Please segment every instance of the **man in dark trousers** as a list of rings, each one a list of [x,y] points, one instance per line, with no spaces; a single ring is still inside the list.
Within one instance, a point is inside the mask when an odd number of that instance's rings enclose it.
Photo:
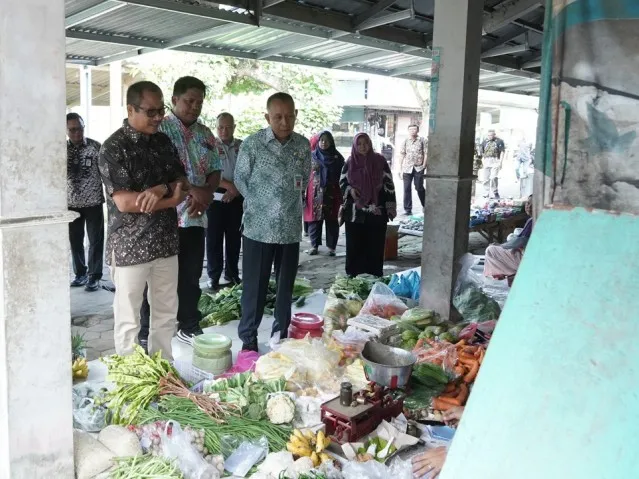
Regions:
[[[293,98],[285,93],[277,93],[268,98],[266,118],[269,127],[259,131],[245,139],[239,151],[234,178],[236,187],[245,199],[243,222],[243,288],[241,302],[242,315],[238,331],[244,350],[258,351],[258,328],[263,315],[272,266],[275,265],[275,277],[277,284],[277,294],[272,333],[273,340],[286,339],[291,317],[291,303],[299,256],[299,245],[302,235],[302,196],[306,189],[311,168],[311,152],[309,140],[294,131],[297,112]]]
[[[222,176],[216,197],[207,210],[208,222],[206,239],[207,243],[207,259],[208,287],[213,290],[219,290],[219,283],[223,270],[225,280],[232,285],[241,283],[238,266],[241,244],[241,228],[243,209],[243,198],[235,186],[234,181],[234,173],[237,157],[242,141],[234,138],[235,125],[233,116],[229,113],[223,112],[217,118],[217,151],[222,164]]]
[[[419,136],[419,127],[414,124],[409,126],[409,138],[406,139],[400,151],[400,158],[399,167],[402,177],[404,185],[404,205],[405,215],[410,216],[412,213],[412,185],[413,182],[423,209],[425,201],[425,196],[424,177],[426,166],[426,158],[428,146],[427,140]]]
[[[102,277],[104,244],[104,221],[103,204],[105,200],[98,164],[99,151],[101,147],[100,143],[84,136],[84,120],[76,113],[70,113],[66,116],[68,141],[67,146],[67,183],[68,209],[81,215],[69,224],[69,234],[75,278],[71,283],[70,287],[79,287],[84,286],[86,291],[98,291]],[[88,268],[85,256],[84,241],[85,235],[85,224],[88,233],[89,247]]]
[[[190,345],[194,337],[203,333],[200,327],[201,315],[197,307],[201,293],[199,284],[202,273],[205,251],[205,234],[207,223],[206,211],[218,186],[220,179],[221,165],[218,157],[215,137],[209,128],[198,121],[206,93],[206,88],[203,82],[196,78],[188,76],[179,79],[175,82],[172,98],[172,111],[160,122],[159,131],[167,135],[176,147],[190,185],[189,198],[177,207],[178,219],[179,244],[178,263],[178,294],[179,304],[177,316],[178,324],[177,340]],[[148,304],[145,299],[141,309],[141,329],[138,341],[144,346],[144,333],[148,331],[149,317]]]

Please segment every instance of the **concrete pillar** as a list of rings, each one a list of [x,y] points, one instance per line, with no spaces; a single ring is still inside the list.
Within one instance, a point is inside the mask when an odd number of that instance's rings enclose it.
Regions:
[[[68,223],[75,215],[67,211],[66,186],[65,113],[65,67],[64,0],[2,0],[0,11],[0,134],[0,293],[0,479],[74,478],[73,459],[69,282],[68,255]]]
[[[468,250],[468,229],[472,179],[473,154],[478,92],[480,54],[482,31],[481,23],[483,2],[475,0],[435,0],[435,16],[433,50],[433,67],[431,89],[431,104],[427,178],[422,264],[421,305],[440,313],[445,319],[450,316],[457,259]]]
[[[81,66],[80,75],[80,98],[81,96],[80,107],[81,110],[80,115],[83,117],[85,125],[85,135],[90,137],[90,118],[92,99],[92,82],[91,67],[87,65]]]
[[[110,106],[110,122],[111,130],[114,131],[121,127],[123,116],[123,107],[122,100],[123,96],[122,71],[122,61],[111,62],[109,66],[110,78],[109,86]]]

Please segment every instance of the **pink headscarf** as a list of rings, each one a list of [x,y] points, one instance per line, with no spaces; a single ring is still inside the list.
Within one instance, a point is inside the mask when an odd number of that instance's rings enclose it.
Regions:
[[[310,139],[310,143],[311,151],[315,151],[316,148],[319,141],[320,135],[318,134],[314,134]]]
[[[349,161],[348,176],[348,181],[351,187],[359,191],[361,197],[357,202],[358,208],[363,208],[376,203],[383,186],[384,169],[386,164],[385,158],[381,155],[373,151],[372,142],[369,136],[365,133],[359,133],[354,138]],[[369,151],[365,156],[359,153],[357,147],[357,143],[360,137],[365,137],[369,145]]]

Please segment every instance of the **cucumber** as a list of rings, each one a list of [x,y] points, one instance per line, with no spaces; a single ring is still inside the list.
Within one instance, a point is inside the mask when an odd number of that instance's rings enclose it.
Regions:
[[[295,303],[295,306],[299,308],[304,306],[306,302],[306,296],[300,296]]]
[[[439,385],[447,384],[450,380],[449,376],[446,373],[441,367],[428,363],[424,363],[416,366],[413,370],[412,376],[417,381],[427,386]]]

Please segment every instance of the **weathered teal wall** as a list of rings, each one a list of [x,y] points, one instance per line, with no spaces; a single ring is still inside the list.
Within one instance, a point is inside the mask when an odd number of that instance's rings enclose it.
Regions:
[[[639,478],[639,362],[639,257],[638,253],[639,221],[633,216],[580,209],[544,211],[539,219],[482,367],[440,479],[573,479],[592,478],[628,479]]]

